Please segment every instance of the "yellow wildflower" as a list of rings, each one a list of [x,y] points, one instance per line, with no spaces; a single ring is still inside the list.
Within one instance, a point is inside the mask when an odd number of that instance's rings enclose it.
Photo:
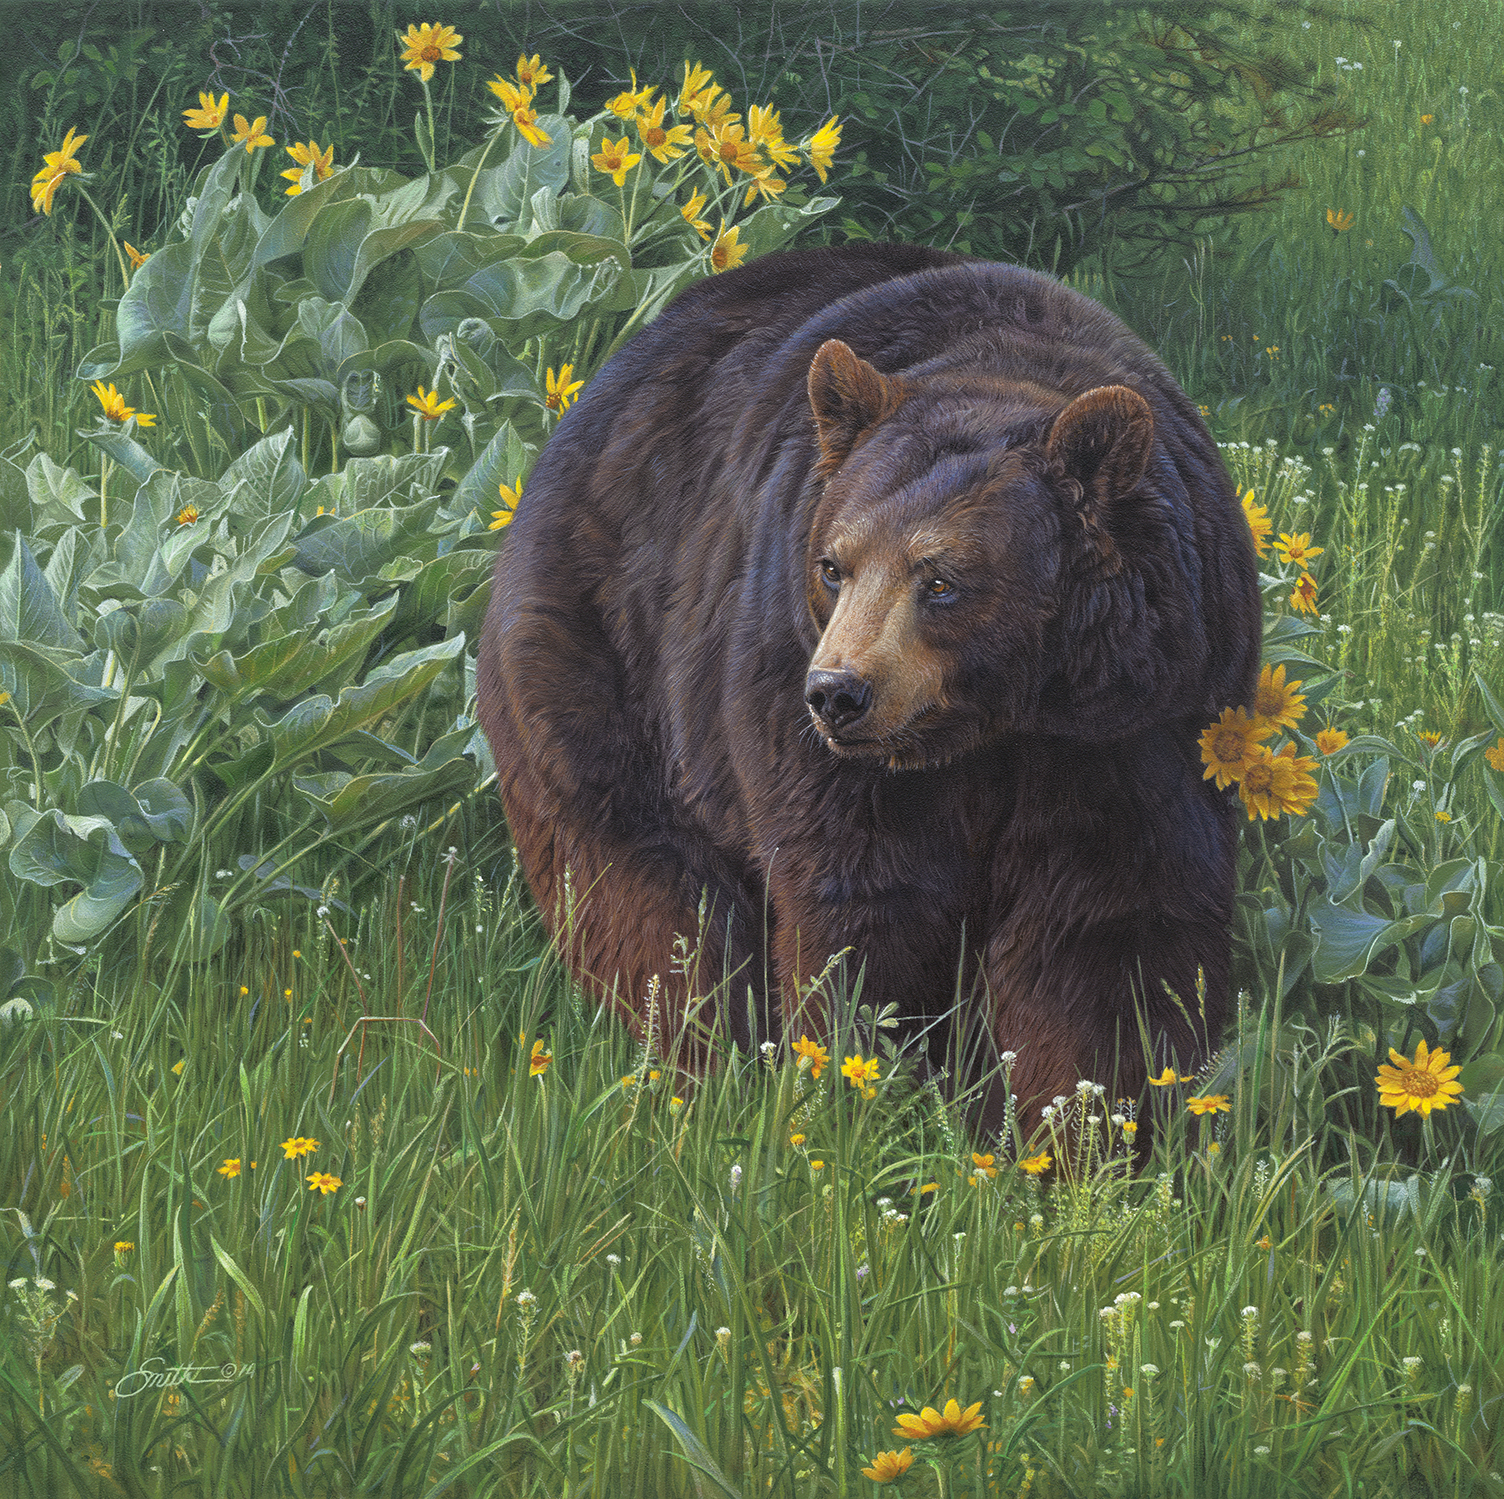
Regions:
[[[274,145],[273,137],[265,133],[267,117],[257,117],[254,122],[247,122],[246,117],[237,113],[234,117],[235,130],[231,136],[231,144],[244,144],[247,154],[252,153],[254,149]]]
[[[447,24],[425,23],[421,27],[410,24],[405,35],[400,32],[396,33],[405,70],[417,70],[421,82],[428,82],[434,74],[436,62],[452,62],[460,60],[461,54],[455,49],[464,38]]]

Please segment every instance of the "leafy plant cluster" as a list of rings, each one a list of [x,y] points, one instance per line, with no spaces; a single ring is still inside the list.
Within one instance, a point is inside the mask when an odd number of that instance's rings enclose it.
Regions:
[[[480,502],[517,479],[516,442],[539,443],[562,409],[544,373],[567,364],[582,379],[691,279],[711,272],[715,253],[734,260],[776,248],[836,201],[793,194],[750,211],[728,167],[722,178],[689,144],[690,132],[662,164],[640,151],[617,180],[599,165],[612,135],[629,136],[631,121],[606,109],[585,120],[531,110],[530,139],[500,110],[487,143],[413,180],[386,168],[321,165],[269,214],[252,189],[261,160],[233,144],[200,178],[174,238],[136,269],[116,311],[116,339],[85,356],[78,377],[97,382],[170,369],[178,383],[164,420],[180,431],[196,471],[205,474],[289,420],[298,428],[304,467],[414,445],[405,395],[429,386],[435,399],[428,416],[458,404],[463,436],[445,470],[483,515],[494,507]],[[420,112],[417,131],[432,154],[432,128]],[[697,213],[719,211],[719,235]],[[570,85],[559,80],[559,109],[568,108]]]
[[[93,434],[113,460],[109,525],[99,524],[100,494],[78,473],[38,453],[24,469],[0,459],[0,496],[6,527],[0,547],[0,837],[10,877],[0,883],[0,997],[55,1002],[54,976],[75,971],[79,957],[108,950],[124,958],[134,929],[141,961],[153,935],[170,951],[183,941],[200,958],[220,948],[251,906],[290,883],[288,871],[331,839],[355,854],[367,835],[427,802],[441,808],[473,787],[485,748],[465,711],[470,689],[463,647],[476,630],[495,552],[488,531],[468,529],[464,498],[438,492],[445,453],[349,460],[340,472],[309,480],[287,429],[262,439],[213,482],[165,469],[121,431]]]

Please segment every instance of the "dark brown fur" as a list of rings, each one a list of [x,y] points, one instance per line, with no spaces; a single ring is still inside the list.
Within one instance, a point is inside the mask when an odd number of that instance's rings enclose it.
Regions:
[[[767,1033],[830,954],[850,946],[868,999],[916,1017],[943,1014],[961,982],[999,1048],[1018,1052],[1013,1085],[1032,1125],[1040,1103],[1092,1076],[1136,1093],[1146,1076],[1135,1003],[1153,1038],[1155,1064],[1204,1052],[1225,1018],[1236,819],[1228,797],[1203,780],[1196,735],[1224,707],[1251,699],[1261,615],[1250,536],[1232,486],[1196,410],[1156,358],[1118,319],[1044,275],[912,247],[866,246],[770,256],[690,289],[597,376],[545,449],[502,549],[480,651],[478,692],[510,825],[530,886],[576,974],[640,1022],[651,976],[661,976],[664,1032],[727,972]],[[674,973],[675,935],[698,945],[698,973]],[[751,1040],[745,1005],[731,1004],[732,1034]],[[1206,1034],[1196,1013],[1197,969],[1205,973]],[[1197,1021],[1189,1026],[1163,990],[1167,982]],[[568,870],[574,911],[562,919]]]

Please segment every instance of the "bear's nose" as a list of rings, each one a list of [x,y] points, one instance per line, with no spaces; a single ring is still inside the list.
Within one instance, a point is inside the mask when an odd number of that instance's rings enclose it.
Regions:
[[[805,701],[821,724],[831,732],[850,727],[864,716],[870,707],[872,698],[871,683],[849,671],[832,671],[816,669],[809,672],[806,682]]]

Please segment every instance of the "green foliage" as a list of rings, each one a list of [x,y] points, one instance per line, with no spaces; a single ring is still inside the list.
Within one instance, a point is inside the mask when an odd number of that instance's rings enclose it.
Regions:
[[[538,116],[531,143],[502,111],[490,139],[451,166],[410,180],[393,171],[352,165],[317,174],[310,166],[274,214],[263,211],[251,189],[261,160],[233,145],[201,175],[179,226],[183,236],[155,252],[134,274],[116,312],[116,339],[85,356],[78,377],[92,383],[170,369],[181,393],[158,418],[182,432],[200,474],[288,420],[300,431],[304,466],[318,453],[371,455],[407,445],[406,426],[427,425],[401,399],[423,387],[458,406],[464,438],[445,470],[478,509],[517,473],[513,433],[539,444],[560,409],[548,400],[544,368],[569,364],[581,380],[689,281],[711,271],[711,249],[681,211],[695,182],[725,228],[735,217],[744,182],[724,181],[690,150],[659,172],[645,151],[620,188],[591,161],[612,131],[630,127],[606,110],[580,123],[559,113]],[[803,201],[797,192],[740,218],[737,247],[756,256],[778,246],[836,200]],[[561,109],[570,89],[559,82]]]
[[[478,734],[464,713],[468,692],[463,650],[484,606],[494,546],[462,500],[438,493],[445,453],[350,460],[340,472],[311,482],[295,457],[290,430],[262,439],[213,483],[163,469],[126,433],[114,428],[90,435],[110,457],[115,491],[104,500],[79,474],[37,454],[24,471],[0,459],[9,534],[0,548],[0,839],[11,878],[0,886],[0,925],[8,934],[8,992],[47,998],[52,984],[37,975],[51,961],[125,940],[121,920],[144,907],[169,947],[185,934],[200,955],[222,945],[244,905],[259,899],[295,860],[334,839],[353,850],[361,835],[425,804],[452,800],[474,785]]]
[[[1327,1495],[1349,1491],[1481,1495],[1501,1455],[1496,1425],[1504,1286],[1498,1274],[1498,1136],[1472,1144],[1460,1109],[1436,1116],[1419,1166],[1402,1165],[1370,1080],[1344,1098],[1357,1037],[1281,1018],[1278,1003],[1241,1013],[1228,1076],[1155,1091],[1136,1120],[1110,1118],[1081,1172],[1051,1181],[1026,1175],[912,1073],[907,1054],[873,1047],[872,1020],[837,995],[830,1061],[818,1079],[787,1053],[733,1055],[691,1088],[608,1019],[585,1011],[540,944],[516,871],[493,886],[487,850],[440,860],[423,844],[400,851],[384,893],[324,923],[305,902],[199,964],[130,977],[103,967],[74,1007],[0,1021],[0,1194],[0,1249],[11,1269],[0,1321],[0,1472],[22,1492],[110,1483],[149,1495],[185,1485],[230,1495],[359,1492],[685,1499],[694,1494],[873,1494],[860,1470],[908,1444],[917,1460],[900,1493],[1002,1494]],[[898,1415],[980,1401],[984,1431],[958,1440],[894,1438]],[[1089,1087],[1063,1110],[1045,1147],[1111,1108]],[[869,1099],[838,1072],[852,1052],[884,1057]],[[1125,1171],[1128,1124],[1155,1139],[1143,1174]],[[1217,1089],[1229,1110],[1197,1119],[1184,1098]],[[192,1383],[148,1382],[182,1365],[200,1371]]]
[[[1290,52],[1291,27],[1306,6],[1256,24],[1250,10],[1201,3],[1149,7],[1124,0],[1022,0],[997,6],[931,6],[921,18],[904,6],[793,5],[766,0],[738,7],[735,34],[706,26],[708,7],[585,6],[534,34],[571,66],[615,67],[623,35],[637,72],[650,74],[686,55],[741,70],[754,92],[776,83],[790,106],[841,116],[850,157],[843,186],[842,235],[930,243],[1064,273],[1088,255],[1109,255],[1118,270],[1168,247],[1180,247],[1229,216],[1262,212],[1297,181],[1287,170],[1271,181],[1267,171],[1296,142],[1329,139],[1358,123]]]

